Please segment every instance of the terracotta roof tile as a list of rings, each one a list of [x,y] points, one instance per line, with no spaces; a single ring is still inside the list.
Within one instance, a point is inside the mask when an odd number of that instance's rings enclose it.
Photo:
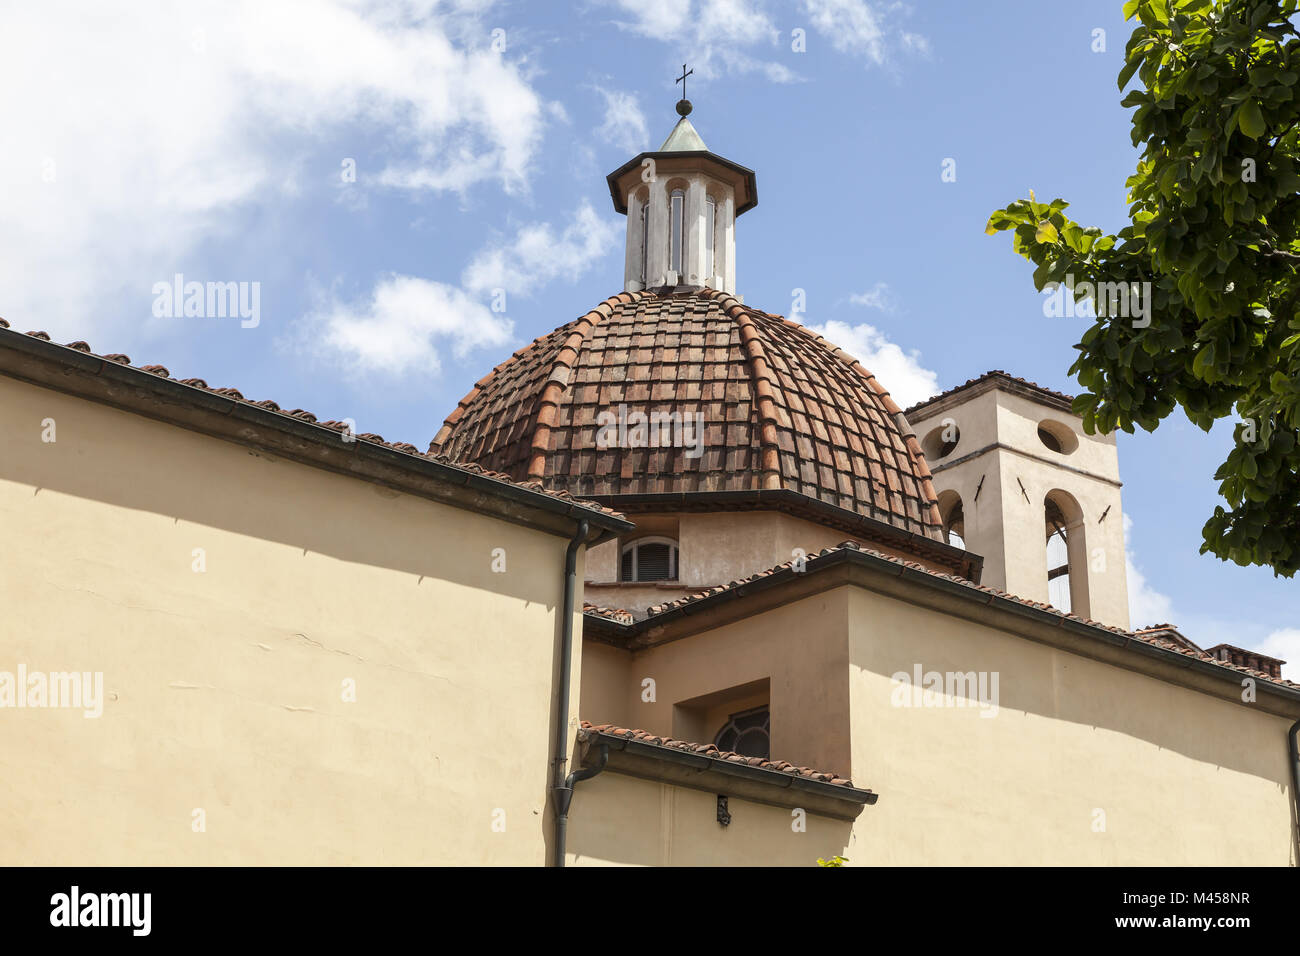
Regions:
[[[1011,375],[1003,370],[991,370],[958,386],[951,388],[911,406],[902,413],[910,418],[914,412],[955,393],[991,379],[1001,379],[1034,390],[1044,395],[1069,404],[1073,402],[1074,396],[1048,389],[1026,379]]]
[[[1287,661],[1267,655],[1228,644],[1222,643],[1204,650],[1205,654],[1212,659],[1251,671],[1262,671],[1274,679],[1280,678],[1282,665]]]
[[[852,781],[832,773],[794,765],[786,761],[747,756],[733,752],[719,750],[715,745],[690,742],[657,735],[641,730],[623,728],[610,724],[595,724],[582,719],[580,727],[580,739],[587,739],[591,734],[599,733],[623,737],[656,746],[692,753],[803,777],[852,789]]]
[[[622,624],[632,624],[635,619],[633,613],[622,609],[609,608],[584,602],[583,609],[584,614],[605,619]]]
[[[550,488],[586,495],[787,489],[937,540],[943,539],[937,501],[923,453],[888,394],[858,362],[797,323],[744,306],[734,296],[704,288],[697,291],[620,293],[575,321],[540,338],[478,382],[446,420],[429,449],[499,470],[518,480],[536,478]],[[575,462],[570,450],[595,449],[600,415],[623,406],[631,413],[703,416],[703,453],[688,458],[681,447],[666,449],[611,447]]]

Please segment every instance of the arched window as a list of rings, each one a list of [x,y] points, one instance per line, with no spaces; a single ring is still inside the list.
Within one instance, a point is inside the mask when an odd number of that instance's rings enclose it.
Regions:
[[[678,577],[678,550],[676,542],[668,538],[649,537],[630,542],[623,547],[621,559],[621,580],[625,582],[675,581]]]
[[[1049,603],[1054,607],[1067,613],[1072,610],[1069,548],[1067,520],[1060,506],[1053,499],[1047,498],[1045,512],[1047,541],[1046,545],[1048,576]]]
[[[640,282],[644,288],[648,280],[648,248],[650,211],[648,195],[640,205]]]
[[[947,490],[939,494],[938,503],[944,531],[945,539],[949,544],[964,550],[966,546],[964,540],[964,516],[962,499],[955,491]]]
[[[1045,562],[1049,603],[1056,608],[1086,618],[1091,616],[1089,547],[1088,543],[1089,527],[1095,523],[1085,520],[1085,515],[1077,499],[1070,493],[1058,488],[1050,491],[1044,497]]]
[[[713,196],[706,196],[705,200],[704,243],[704,260],[703,279],[713,278],[715,259],[716,202]]]
[[[681,275],[684,254],[685,236],[685,219],[684,215],[685,195],[684,190],[679,188],[672,191],[670,197],[670,232],[669,269]]]
[[[770,758],[770,709],[767,705],[731,715],[727,723],[716,736],[714,743],[720,750],[737,753],[749,757]]]

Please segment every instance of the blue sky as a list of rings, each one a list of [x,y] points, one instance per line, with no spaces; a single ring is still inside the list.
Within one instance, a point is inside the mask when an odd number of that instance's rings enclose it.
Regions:
[[[1115,83],[1127,35],[1118,0],[994,0],[988,4],[857,0],[680,0],[676,2],[286,2],[141,3],[60,8],[53,2],[0,12],[0,74],[6,137],[0,148],[0,313],[19,329],[46,329],[57,342],[85,338],[93,347],[317,413],[424,448],[467,388],[507,354],[621,289],[624,220],[612,211],[604,176],[640,150],[657,147],[676,121],[674,76],[689,62],[693,120],[710,149],[757,171],[760,204],[737,223],[738,288],[750,305],[788,315],[794,288],[807,292],[807,321],[860,357],[906,404],[995,367],[1073,393],[1067,372],[1084,319],[1046,319],[1027,264],[1011,253],[1007,236],[982,234],[988,212],[1034,189],[1039,198],[1067,197],[1077,220],[1113,231],[1124,223],[1124,182],[1136,159]],[[1170,619],[1204,647],[1223,640],[1300,661],[1297,584],[1199,555],[1200,527],[1218,500],[1212,475],[1231,442],[1227,426],[1208,435],[1174,418],[1153,435],[1119,436],[1136,624]],[[155,317],[154,284],[182,273],[187,280],[259,282],[260,320]],[[489,308],[495,288],[506,289],[505,313]],[[944,159],[956,160],[956,182],[941,181]]]

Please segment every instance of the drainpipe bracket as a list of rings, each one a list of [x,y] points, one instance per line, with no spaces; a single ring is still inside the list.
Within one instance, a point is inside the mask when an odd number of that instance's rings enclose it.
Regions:
[[[574,792],[572,786],[565,786],[563,787],[555,787],[553,791],[556,807],[557,814],[567,816],[570,808]]]

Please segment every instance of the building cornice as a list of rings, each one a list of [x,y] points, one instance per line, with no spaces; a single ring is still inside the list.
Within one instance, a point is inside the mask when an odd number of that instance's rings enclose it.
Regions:
[[[1074,414],[1072,408],[1073,396],[1051,390],[1001,371],[992,371],[909,407],[904,410],[904,415],[912,423],[928,420],[991,390],[1000,390],[1067,413]]]
[[[646,159],[651,159],[666,172],[677,171],[677,167],[695,165],[701,166],[716,165],[745,190],[743,201],[737,203],[735,213],[737,217],[757,205],[756,175],[753,170],[706,150],[675,150],[671,151],[649,151],[640,153],[607,176],[607,182],[616,212],[626,215],[628,211],[626,194],[621,182],[628,174],[640,168]]]
[[[974,451],[954,459],[930,466],[931,473],[936,474],[975,459],[991,451],[1000,450],[1058,469],[1071,472],[1119,488],[1123,488],[1123,482],[1117,479],[1095,473],[1063,462],[1051,460],[1047,458],[1001,442],[992,442]]]

